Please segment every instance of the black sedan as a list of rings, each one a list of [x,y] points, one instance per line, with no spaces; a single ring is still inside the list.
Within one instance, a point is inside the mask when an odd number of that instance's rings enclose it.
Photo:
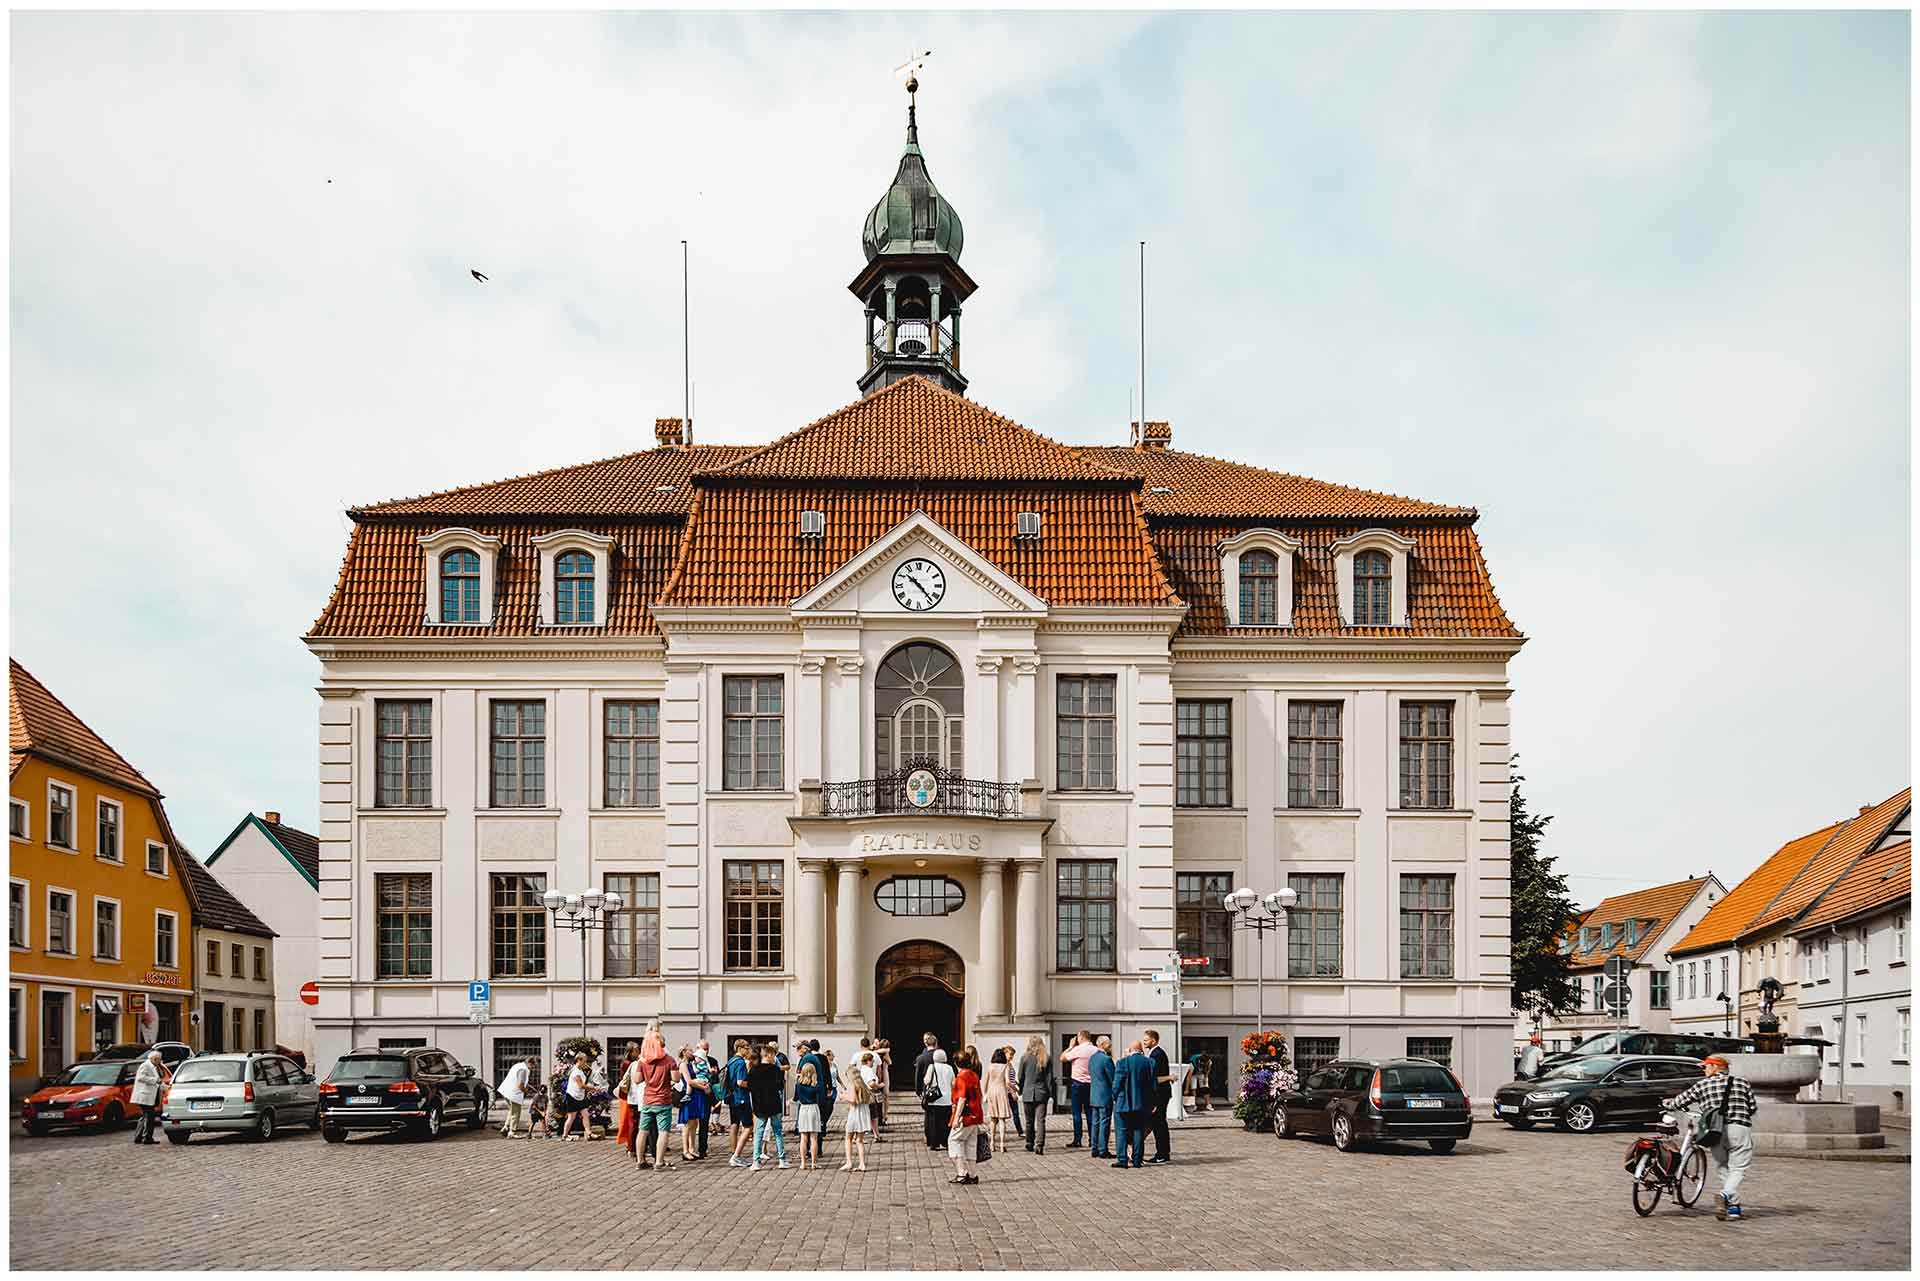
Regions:
[[[326,1142],[342,1142],[354,1130],[410,1130],[425,1138],[437,1137],[446,1121],[463,1118],[472,1130],[485,1126],[491,1101],[487,1085],[451,1055],[433,1048],[411,1048],[402,1050],[355,1050],[340,1058],[328,1078],[319,1085],[320,1129]]]
[[[1428,1141],[1436,1152],[1451,1152],[1459,1140],[1471,1136],[1472,1120],[1470,1105],[1461,1084],[1447,1068],[1431,1060],[1401,1058],[1378,1060],[1339,1060],[1313,1072],[1297,1090],[1278,1095],[1274,1116],[1274,1133],[1281,1139],[1325,1133],[1343,1153],[1368,1140]]]
[[[1537,1123],[1552,1123],[1563,1129],[1584,1133],[1611,1122],[1642,1122],[1659,1118],[1661,1100],[1677,1094],[1703,1075],[1702,1063],[1690,1057],[1601,1055],[1565,1062],[1536,1080],[1517,1080],[1495,1092],[1495,1115],[1514,1129],[1526,1129]]]

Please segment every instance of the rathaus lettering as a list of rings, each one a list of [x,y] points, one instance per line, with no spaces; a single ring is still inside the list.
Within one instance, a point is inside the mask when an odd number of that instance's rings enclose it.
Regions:
[[[914,851],[978,851],[981,847],[981,835],[961,832],[904,832],[896,833],[862,834],[860,847],[862,852]]]

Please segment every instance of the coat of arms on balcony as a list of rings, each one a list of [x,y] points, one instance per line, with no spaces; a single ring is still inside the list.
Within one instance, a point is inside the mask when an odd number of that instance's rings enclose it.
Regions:
[[[935,775],[931,770],[924,768],[911,770],[906,779],[906,791],[908,803],[916,808],[925,809],[931,806],[937,800],[939,793],[939,785]]]

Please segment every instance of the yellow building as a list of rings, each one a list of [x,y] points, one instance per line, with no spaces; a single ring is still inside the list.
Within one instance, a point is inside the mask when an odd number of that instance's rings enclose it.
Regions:
[[[47,1077],[103,1046],[132,1041],[200,1041],[194,1024],[193,905],[160,794],[146,778],[20,665],[10,662],[10,1094],[17,1099]]]

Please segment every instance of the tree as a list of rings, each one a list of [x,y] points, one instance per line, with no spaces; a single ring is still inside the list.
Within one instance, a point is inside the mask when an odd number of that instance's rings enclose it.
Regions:
[[[1558,945],[1577,910],[1567,890],[1567,876],[1554,870],[1555,858],[1541,851],[1542,837],[1554,816],[1531,814],[1520,786],[1525,777],[1515,771],[1510,799],[1512,998],[1514,1009],[1527,1012],[1536,1023],[1550,1016],[1579,1009],[1580,985],[1568,972],[1568,957],[1562,954]]]

